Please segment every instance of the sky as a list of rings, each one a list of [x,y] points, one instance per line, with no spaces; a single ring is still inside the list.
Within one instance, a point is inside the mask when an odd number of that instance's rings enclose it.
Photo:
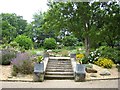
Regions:
[[[47,4],[47,0],[0,0],[0,13],[16,13],[18,15],[23,16],[23,19],[28,20],[26,21],[31,22],[33,17],[33,13],[34,14],[40,11],[44,12],[47,11],[48,7]]]

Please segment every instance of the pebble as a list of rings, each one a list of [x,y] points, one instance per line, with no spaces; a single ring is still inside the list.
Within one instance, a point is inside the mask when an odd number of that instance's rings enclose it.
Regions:
[[[96,77],[98,76],[94,73],[90,74],[91,77]]]
[[[11,75],[9,76],[7,77],[9,78],[13,78],[13,76]]]

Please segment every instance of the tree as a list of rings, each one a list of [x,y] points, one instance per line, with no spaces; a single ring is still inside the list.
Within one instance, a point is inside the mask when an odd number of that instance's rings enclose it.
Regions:
[[[111,3],[107,4],[107,5],[104,9],[106,10],[106,14],[105,18],[106,20],[102,29],[104,29],[100,32],[104,35],[102,36],[106,39],[104,39],[108,46],[114,47],[116,42],[120,41],[120,6],[116,3],[115,2]]]
[[[110,20],[107,20],[106,16],[109,15],[110,11],[111,8],[107,7],[111,4],[113,5],[111,6],[116,6],[115,3],[99,2],[76,2],[65,2],[67,3],[59,2],[60,3],[52,2],[54,3],[49,3],[50,8],[45,17],[46,23],[43,25],[45,29],[50,30],[56,30],[56,32],[60,31],[61,30],[67,30],[74,33],[74,35],[80,39],[84,40],[86,52],[86,56],[88,56],[89,52],[90,52],[91,44],[92,43],[96,45],[97,45],[96,42],[100,43],[100,42],[104,41],[105,43],[107,40],[108,39],[104,40],[102,36],[105,36],[103,35],[102,34],[103,30],[101,29],[108,24],[104,24]],[[104,30],[108,33],[109,33],[113,34],[110,32],[108,32],[108,30]],[[110,23],[113,23],[111,20]],[[99,38],[96,37],[100,36],[99,37]],[[101,36],[102,38],[102,39],[100,38]],[[114,25],[113,27],[115,28]],[[105,28],[107,29],[106,26]],[[119,24],[118,22],[117,24]],[[104,9],[105,8],[107,9]],[[115,21],[116,23],[116,20]]]
[[[2,39],[3,43],[8,43],[14,39],[12,38],[14,38],[18,35],[23,34],[25,29],[27,25],[27,21],[23,19],[23,17],[22,16],[18,16],[14,13],[10,14],[11,13],[4,13],[0,14],[0,15],[2,18]]]
[[[45,38],[51,38],[49,37],[55,38],[55,34],[53,30],[49,31],[46,31],[46,30],[42,28],[42,26],[45,22],[44,17],[45,13],[39,12],[37,14],[36,12],[33,16],[33,22],[27,26],[24,34],[28,36],[33,40],[34,44],[37,43],[37,46],[36,47],[42,46]]]
[[[90,47],[90,42],[89,38],[88,33],[90,29],[90,23],[89,23],[91,19],[91,15],[89,14],[93,13],[89,10],[90,8],[90,7],[89,3],[73,3],[67,2],[69,3],[52,3],[48,6],[50,6],[50,10],[49,10],[47,15],[46,16],[46,21],[47,19],[46,25],[51,29],[55,29],[60,30],[65,29],[69,31],[71,31],[78,37],[84,37],[85,41],[86,49],[86,55],[90,54],[89,53]],[[53,27],[52,25],[53,23]]]

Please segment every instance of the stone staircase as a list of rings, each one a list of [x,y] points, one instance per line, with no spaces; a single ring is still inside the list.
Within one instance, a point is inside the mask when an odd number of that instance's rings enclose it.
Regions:
[[[45,79],[74,79],[72,67],[70,59],[66,59],[60,58],[62,59],[58,58],[60,59],[54,58],[56,59],[49,59],[48,62],[45,74]]]

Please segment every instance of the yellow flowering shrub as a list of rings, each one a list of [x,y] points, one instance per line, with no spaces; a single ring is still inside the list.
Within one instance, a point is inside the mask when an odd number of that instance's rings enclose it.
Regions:
[[[78,59],[82,59],[84,56],[84,54],[77,54],[76,57]]]
[[[112,67],[114,63],[111,59],[105,58],[100,57],[97,62],[96,60],[94,63],[95,64],[102,67],[107,68],[112,68]]]
[[[77,62],[81,63],[82,65],[82,59],[85,57],[84,54],[77,54],[76,57]]]

